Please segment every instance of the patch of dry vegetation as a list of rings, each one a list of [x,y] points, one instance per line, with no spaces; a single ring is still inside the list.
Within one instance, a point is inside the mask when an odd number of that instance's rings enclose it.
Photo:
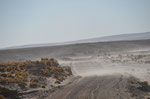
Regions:
[[[47,84],[47,82],[46,84],[47,78],[51,77],[55,79],[56,79],[56,81],[55,83],[59,84],[69,76],[73,74],[72,73],[70,67],[66,66],[60,66],[56,59],[50,58],[52,59],[45,58],[41,58],[41,60],[39,61],[32,61],[18,62],[14,62],[0,63],[0,85],[10,88],[13,88],[17,90],[19,89],[24,90],[26,90],[30,88],[45,88]],[[15,87],[11,87],[14,86],[15,84]]]
[[[150,62],[150,54],[148,53],[137,53],[139,54],[135,53],[131,53],[133,54],[125,54],[111,55],[110,54],[103,56],[105,57],[99,57],[102,59],[110,60],[112,62],[118,62],[131,63],[132,62],[142,64],[149,64]],[[142,58],[148,58],[146,59],[142,60],[144,59]]]

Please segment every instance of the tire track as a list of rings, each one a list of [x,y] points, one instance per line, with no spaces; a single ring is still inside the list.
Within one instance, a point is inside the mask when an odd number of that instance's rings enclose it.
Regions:
[[[81,99],[136,99],[132,97],[131,97],[128,92],[127,90],[128,82],[128,78],[124,76],[120,75],[108,75],[106,76],[94,76],[81,78],[81,79],[76,81],[69,85],[53,93],[50,93],[52,94],[45,99],[48,99]]]

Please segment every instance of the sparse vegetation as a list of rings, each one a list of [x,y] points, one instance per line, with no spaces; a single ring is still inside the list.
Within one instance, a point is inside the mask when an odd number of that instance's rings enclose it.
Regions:
[[[53,58],[50,59],[46,58],[41,58],[41,60],[39,61],[32,61],[18,62],[14,62],[0,63],[0,85],[5,86],[3,87],[8,87],[8,89],[11,89],[13,85],[15,85],[15,87],[13,87],[16,90],[20,89],[22,90],[26,90],[32,88],[45,88],[47,84],[46,81],[48,78],[53,77],[51,78],[56,79],[55,83],[59,84],[69,76],[73,74],[72,73],[70,67],[66,66],[60,66],[58,62]],[[1,96],[2,98],[2,92],[0,92]]]
[[[134,80],[130,80],[131,85],[132,84],[135,84],[135,81]]]
[[[104,59],[109,60],[112,62],[116,62],[117,63],[121,62],[126,63],[133,63],[131,62],[135,63],[144,64],[149,64],[150,63],[149,56],[150,58],[150,54],[145,53],[147,54],[145,54],[141,53],[143,54],[138,54],[134,53],[136,54],[125,54],[111,55],[104,55],[106,56],[100,58]],[[143,58],[147,58],[149,59],[144,59],[143,61]]]

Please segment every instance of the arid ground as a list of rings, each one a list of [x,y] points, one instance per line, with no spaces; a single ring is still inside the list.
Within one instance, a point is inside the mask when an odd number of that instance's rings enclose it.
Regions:
[[[121,41],[93,43],[81,44],[66,45],[46,47],[28,48],[21,49],[17,49],[1,50],[0,53],[0,62],[15,61],[33,60],[37,60],[43,57],[47,58],[52,57],[56,58],[62,66],[70,66],[74,75],[75,79],[69,83],[59,88],[52,92],[44,92],[43,95],[39,94],[35,94],[32,98],[37,98],[42,99],[40,98],[51,99],[148,99],[150,96],[150,86],[147,84],[150,83],[150,40],[140,40],[138,41]]]

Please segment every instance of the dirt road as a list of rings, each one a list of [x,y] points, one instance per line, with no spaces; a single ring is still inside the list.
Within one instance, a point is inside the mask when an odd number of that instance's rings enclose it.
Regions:
[[[46,99],[134,99],[129,93],[127,89],[129,84],[129,78],[125,76],[119,75],[108,75],[106,76],[97,76],[85,77],[77,80],[71,84],[60,89],[49,95]],[[137,97],[136,99],[138,99]],[[139,99],[141,99],[140,97]]]

